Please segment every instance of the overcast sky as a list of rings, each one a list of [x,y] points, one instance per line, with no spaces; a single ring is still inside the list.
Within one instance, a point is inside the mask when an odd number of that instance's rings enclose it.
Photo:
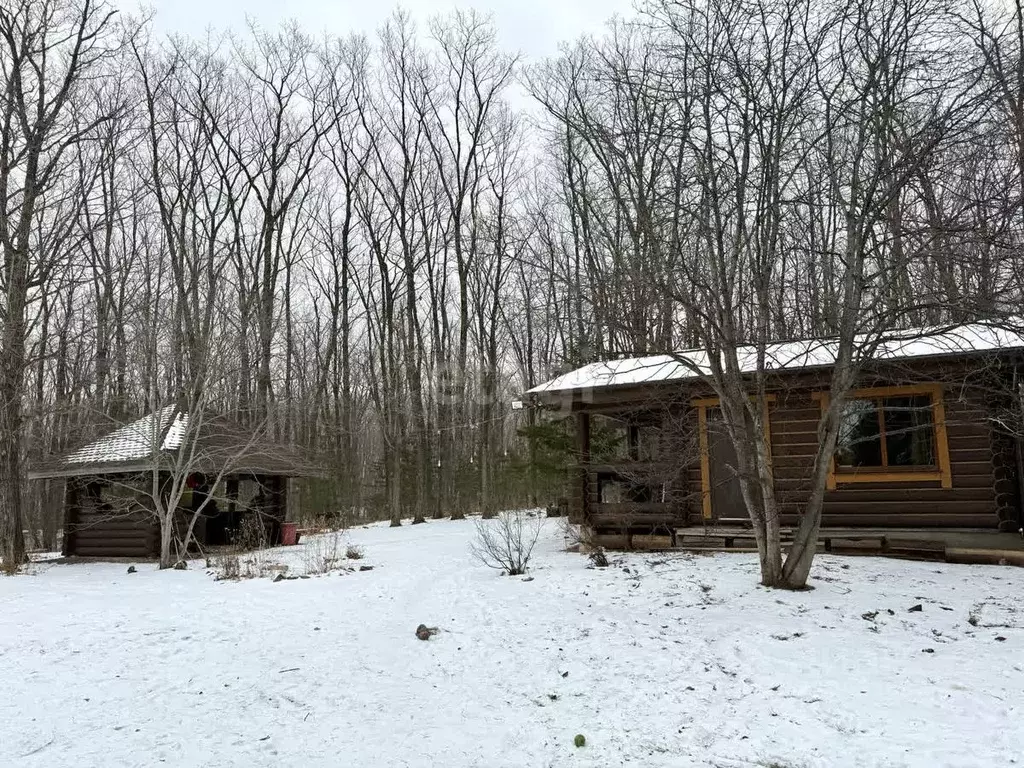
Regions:
[[[219,30],[244,28],[247,15],[265,27],[272,27],[287,19],[294,19],[308,32],[344,35],[353,31],[374,32],[398,5],[388,0],[146,0],[145,5],[155,10],[155,29],[165,33],[183,33],[194,36],[202,35],[209,27]],[[559,41],[572,41],[582,34],[600,31],[606,20],[615,14],[630,14],[633,0],[479,0],[471,3],[448,0],[405,0],[401,5],[417,19],[422,27],[427,17],[459,7],[476,9],[493,15],[503,47],[511,51],[520,51],[531,59],[556,54]],[[139,0],[115,0],[125,11],[134,12],[139,8]]]

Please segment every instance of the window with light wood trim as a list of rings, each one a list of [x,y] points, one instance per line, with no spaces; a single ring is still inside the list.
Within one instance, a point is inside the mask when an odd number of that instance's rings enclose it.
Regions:
[[[828,489],[835,489],[838,484],[861,482],[896,482],[939,481],[944,488],[952,487],[946,432],[942,387],[938,383],[903,387],[888,387],[858,390],[852,393],[842,412],[838,442],[828,479]],[[818,396],[824,412],[829,402],[827,393]]]

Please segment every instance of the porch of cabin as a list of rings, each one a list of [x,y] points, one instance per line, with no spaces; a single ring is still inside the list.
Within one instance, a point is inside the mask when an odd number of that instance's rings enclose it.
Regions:
[[[852,403],[854,413],[828,480],[819,546],[822,551],[856,551],[956,559],[1024,559],[1021,509],[1019,440],[999,429],[984,392],[956,391],[934,383],[861,389]],[[734,471],[735,455],[715,399],[697,399],[654,407],[631,402],[617,408],[606,403],[574,410],[577,464],[570,470],[569,515],[592,529],[599,544],[611,548],[757,549]],[[819,391],[792,389],[771,398],[765,420],[785,539],[790,537],[808,493],[822,403]]]

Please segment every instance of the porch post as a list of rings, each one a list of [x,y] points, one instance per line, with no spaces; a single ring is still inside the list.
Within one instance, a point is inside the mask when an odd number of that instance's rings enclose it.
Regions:
[[[633,422],[627,424],[627,438],[628,456],[629,460],[634,462],[639,460],[639,426]]]
[[[571,518],[574,522],[584,522],[589,516],[590,508],[589,489],[590,433],[590,417],[587,412],[577,411],[576,438],[577,466],[573,486]]]

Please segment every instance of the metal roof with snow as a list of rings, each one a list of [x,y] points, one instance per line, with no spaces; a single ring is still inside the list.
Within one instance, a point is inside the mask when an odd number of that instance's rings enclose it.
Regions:
[[[675,353],[592,363],[552,379],[527,391],[527,396],[692,379],[712,375],[706,350],[687,350]],[[880,341],[870,357],[875,360],[892,361],[915,358],[943,357],[1009,350],[1024,349],[1024,333],[994,324],[972,323],[949,327],[911,330],[895,332]],[[834,364],[838,343],[834,338],[790,341],[770,344],[765,348],[765,370],[784,371],[826,367]],[[758,368],[757,350],[752,346],[738,349],[738,360],[741,372],[754,373]]]
[[[183,436],[188,430],[188,415],[179,411],[172,405],[145,416],[132,423],[126,425],[68,455],[63,461],[67,466],[132,462],[151,458],[157,449],[161,452],[177,450],[181,445]]]
[[[294,448],[269,441],[257,433],[232,423],[223,417],[203,415],[196,424],[186,412],[171,404],[109,433],[62,457],[30,469],[29,479],[134,473],[178,467],[197,472],[215,472],[227,466],[234,472],[287,476],[321,475],[319,468],[303,458]]]

